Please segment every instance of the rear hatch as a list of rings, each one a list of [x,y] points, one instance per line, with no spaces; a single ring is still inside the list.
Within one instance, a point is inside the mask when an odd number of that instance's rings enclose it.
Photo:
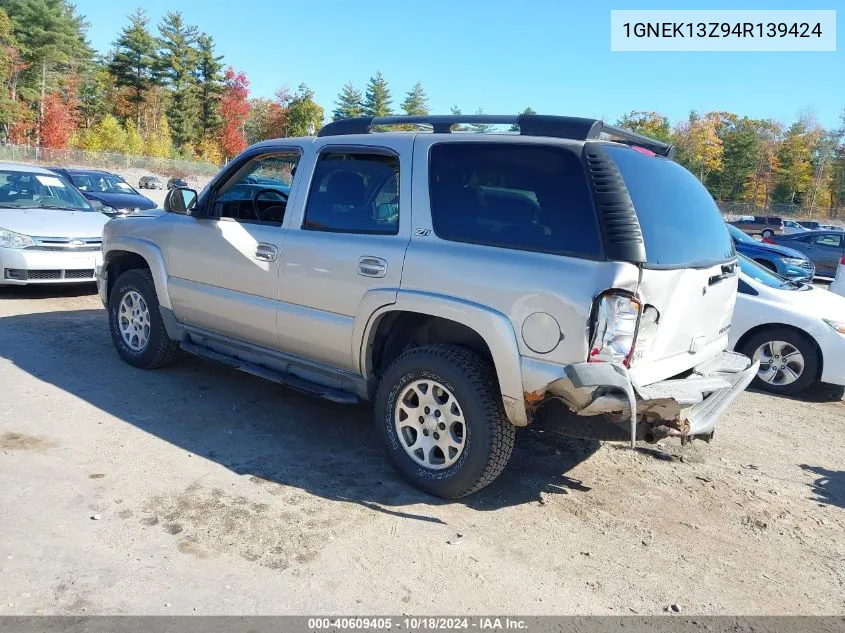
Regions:
[[[638,383],[643,385],[677,375],[721,352],[727,345],[727,334],[733,313],[738,281],[734,246],[717,206],[706,189],[691,173],[675,162],[627,147],[607,145],[605,149],[617,166],[628,190],[639,221],[645,245],[646,260],[642,265],[638,293],[643,303],[643,313],[631,363],[631,372]]]

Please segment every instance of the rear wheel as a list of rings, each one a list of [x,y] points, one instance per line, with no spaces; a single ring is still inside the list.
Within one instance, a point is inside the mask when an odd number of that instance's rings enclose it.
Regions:
[[[506,416],[494,371],[484,359],[469,350],[454,345],[436,344],[410,350],[395,360],[383,376],[376,399],[376,425],[391,462],[403,477],[416,487],[430,494],[444,498],[457,498],[474,493],[496,479],[508,462],[514,445],[515,429]]]
[[[109,297],[109,318],[111,334],[114,346],[123,360],[132,365],[144,369],[152,369],[164,366],[172,362],[180,345],[168,337],[159,309],[159,305],[152,277],[147,269],[136,269],[125,272],[116,280]]]
[[[774,236],[774,231],[770,229],[766,229],[761,232],[762,237],[766,238],[770,238]]]
[[[755,388],[777,394],[790,395],[798,393],[804,390],[816,381],[820,364],[820,358],[815,346],[808,337],[788,328],[772,327],[755,333],[743,346],[743,352],[754,360],[760,360],[760,369],[752,384]]]

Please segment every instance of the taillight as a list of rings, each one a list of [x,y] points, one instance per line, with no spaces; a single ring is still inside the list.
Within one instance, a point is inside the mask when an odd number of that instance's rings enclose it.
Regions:
[[[641,308],[641,304],[633,296],[614,292],[609,292],[599,298],[596,314],[588,362],[622,362],[627,368],[632,360],[637,329]]]
[[[841,266],[842,265],[845,265],[845,256],[843,256],[840,261]]]
[[[774,240],[771,237],[765,236],[762,238],[762,242],[769,244],[775,244]]]

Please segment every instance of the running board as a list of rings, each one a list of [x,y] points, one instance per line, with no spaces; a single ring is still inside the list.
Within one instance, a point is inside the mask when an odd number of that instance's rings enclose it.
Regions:
[[[194,355],[220,363],[261,378],[272,381],[305,394],[322,398],[334,402],[344,404],[357,404],[360,400],[355,394],[323,386],[286,372],[281,372],[220,353],[203,346],[192,343],[188,341],[184,341],[179,344],[183,350]]]

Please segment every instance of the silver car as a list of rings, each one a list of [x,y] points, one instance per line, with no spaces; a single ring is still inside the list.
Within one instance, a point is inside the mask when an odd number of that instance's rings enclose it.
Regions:
[[[726,351],[737,288],[736,252],[717,207],[699,180],[671,159],[671,146],[591,119],[540,116],[498,117],[478,115],[354,119],[330,123],[314,138],[284,138],[256,144],[234,159],[199,193],[179,187],[169,192],[164,211],[150,211],[108,224],[104,237],[105,262],[98,281],[116,351],[128,364],[149,369],[167,364],[180,349],[336,402],[375,401],[375,433],[398,471],[418,488],[450,499],[469,494],[494,481],[511,456],[516,427],[528,425],[546,404],[558,400],[585,422],[600,416],[616,423],[629,440],[669,437],[711,439],[718,416],[757,374],[748,357]],[[451,133],[467,123],[517,125],[520,134]],[[373,129],[396,126],[424,131],[373,133]]]
[[[103,228],[109,218],[95,210],[74,186],[56,173],[30,165],[0,163],[0,286],[48,283],[75,283],[95,281],[95,270],[102,262],[101,245]]]

